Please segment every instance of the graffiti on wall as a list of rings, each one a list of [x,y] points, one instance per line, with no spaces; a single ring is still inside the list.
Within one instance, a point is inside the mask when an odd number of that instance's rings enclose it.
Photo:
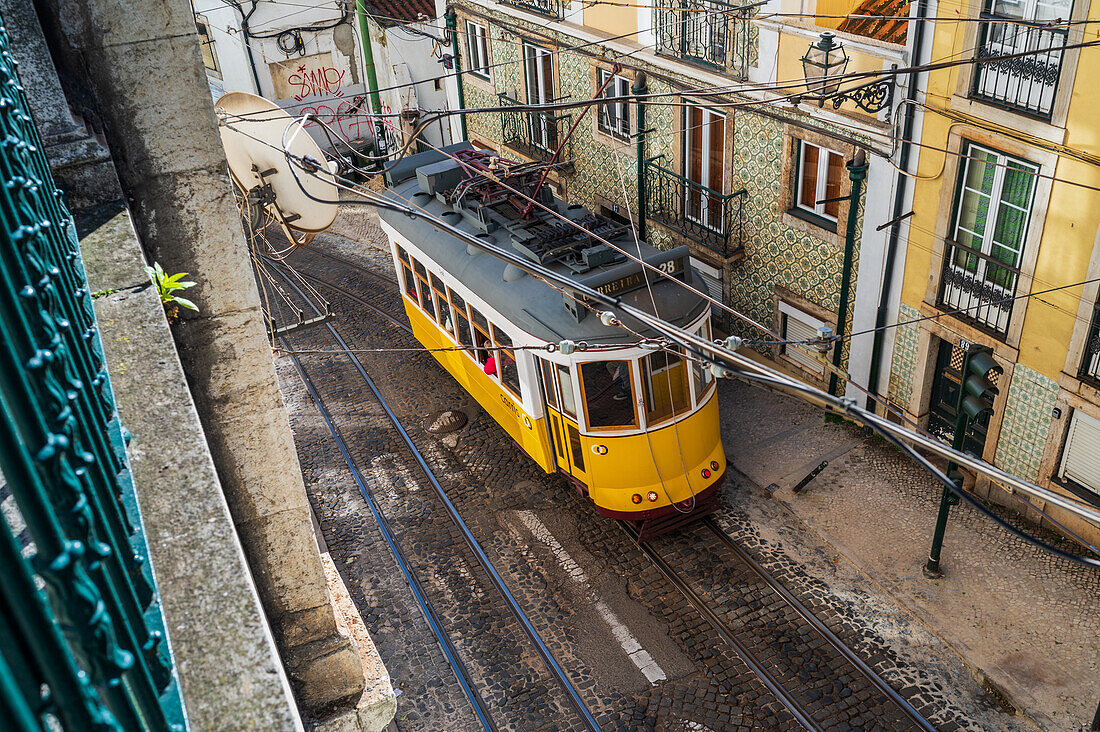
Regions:
[[[320,121],[312,120],[305,125],[320,144],[327,147],[327,139],[322,127],[327,126],[342,137],[353,140],[374,136],[373,124],[367,116],[370,110],[364,94],[365,88],[362,84],[348,84],[350,70],[333,61],[332,52],[325,52],[269,64],[276,100],[293,115],[310,114]]]

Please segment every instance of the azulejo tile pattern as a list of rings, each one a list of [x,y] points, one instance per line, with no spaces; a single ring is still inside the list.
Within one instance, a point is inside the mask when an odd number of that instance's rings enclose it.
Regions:
[[[1018,363],[1014,368],[994,462],[998,467],[1027,480],[1036,481],[1051,420],[1051,410],[1055,406],[1059,388],[1056,381]]]
[[[902,303],[899,310],[898,322],[902,324],[896,328],[888,391],[888,398],[891,403],[904,409],[908,408],[912,395],[913,380],[916,367],[919,336],[919,326],[911,321],[919,319],[920,315],[918,311],[910,306]]]
[[[767,327],[774,326],[774,295],[777,284],[835,314],[838,308],[844,249],[782,223],[780,206],[783,191],[784,119],[777,113],[766,115],[742,109],[733,116],[733,150],[727,153],[727,162],[734,167],[731,190],[746,189],[742,240],[745,256],[725,269],[727,304]],[[597,196],[620,206],[621,213],[637,215],[637,159],[634,145],[615,145],[593,136],[596,109],[587,111],[573,136],[573,169],[563,175],[568,200],[599,209]],[[495,89],[521,101],[525,99],[521,59],[522,21],[502,16],[478,6],[479,14],[489,14]],[[681,144],[682,110],[673,104],[646,105],[646,157],[664,156],[661,164],[674,167],[676,145]],[[559,97],[575,101],[590,98],[594,92],[591,68],[596,59],[612,60],[602,48],[593,45],[582,52],[557,53]],[[466,117],[469,134],[501,143],[501,127],[499,114],[476,114]],[[496,106],[498,100],[480,85],[464,83],[466,107]],[[680,243],[664,228],[653,223],[647,227],[647,241],[662,248]],[[649,75],[649,92],[658,94],[676,91],[666,70]],[[531,38],[552,39],[563,46],[575,44],[576,39],[557,34],[544,27],[530,27]],[[757,328],[734,321],[731,325],[734,333],[750,339],[769,338]],[[757,34],[749,37],[744,62],[756,63]],[[701,82],[688,76],[672,75],[684,88],[696,87]],[[858,246],[852,262],[852,290],[854,296],[858,262]],[[857,242],[863,219],[863,198],[857,208]],[[842,344],[842,367],[847,368],[848,340]],[[540,39],[540,46],[553,47],[553,42]],[[851,302],[846,333],[851,333]]]

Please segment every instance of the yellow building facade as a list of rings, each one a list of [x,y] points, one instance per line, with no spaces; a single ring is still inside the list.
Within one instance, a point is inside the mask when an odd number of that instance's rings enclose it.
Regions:
[[[1100,101],[1090,93],[1089,82],[1100,68],[1100,48],[1074,48],[1088,39],[1087,24],[1066,21],[1100,20],[1100,7],[1087,1],[1023,2],[963,2],[959,22],[942,21],[932,24],[931,59],[958,59],[963,63],[929,73],[925,95],[914,105],[921,124],[910,219],[906,223],[904,270],[889,386],[889,400],[936,434],[951,438],[965,351],[973,344],[989,347],[1005,373],[999,375],[993,413],[970,427],[965,447],[1008,471],[1090,505],[1100,505],[1100,333],[1096,306],[1100,273]],[[1022,507],[1032,519],[1059,528],[1051,518],[1093,542],[1100,538],[1100,528],[1064,514],[1039,504]],[[1005,491],[980,481],[975,488],[995,502],[1016,503]]]

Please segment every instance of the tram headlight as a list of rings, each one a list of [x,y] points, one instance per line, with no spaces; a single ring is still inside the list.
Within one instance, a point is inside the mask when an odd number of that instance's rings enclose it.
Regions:
[[[632,497],[632,502],[635,504],[640,504],[643,500],[641,495],[639,494],[633,494]]]
[[[712,470],[715,471],[719,470],[720,466],[720,464],[716,461],[711,461],[710,465]]]
[[[704,479],[708,479],[711,477],[712,473],[710,469],[705,468],[701,470],[701,474]]]
[[[658,500],[658,495],[656,491],[649,491],[647,494],[647,498],[650,502],[654,502]]]

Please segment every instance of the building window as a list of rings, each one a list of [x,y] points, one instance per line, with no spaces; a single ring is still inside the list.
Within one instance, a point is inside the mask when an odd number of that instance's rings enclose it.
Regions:
[[[1093,501],[1100,501],[1100,421],[1084,413],[1080,409],[1075,409],[1071,418],[1058,474],[1060,480],[1069,481],[1085,490]]]
[[[630,83],[628,79],[618,75],[614,75],[609,71],[600,68],[598,76],[599,87],[611,79],[604,91],[603,97],[611,101],[601,104],[598,122],[598,129],[604,133],[620,139],[629,139],[630,135],[629,107]]]
[[[484,79],[489,79],[489,67],[488,38],[486,26],[465,20],[468,71],[473,74]]]
[[[988,0],[985,11],[981,13],[982,23],[972,95],[1010,109],[1049,119],[1051,115],[1069,28],[1063,24],[1057,27],[1042,27],[1053,21],[1068,21],[1072,12],[1072,0]],[[982,62],[986,59],[1020,53],[1033,54],[1019,58]]]
[[[1081,379],[1087,379],[1095,383],[1100,382],[1100,300],[1093,307],[1093,312],[1087,338],[1085,343],[1080,375]]]
[[[841,190],[844,168],[843,156],[839,153],[798,139],[794,183],[794,210],[824,220],[830,229],[834,231],[839,214]]]
[[[780,335],[782,340],[799,342],[817,338],[819,327],[826,325],[823,321],[781,300],[778,305],[780,317]],[[780,352],[802,369],[820,378],[825,376],[825,365],[807,352],[806,348],[795,345],[782,345]]]
[[[215,46],[210,31],[210,27],[208,22],[204,16],[200,15],[195,16],[197,30],[199,35],[201,52],[205,68],[208,70],[220,73]]]
[[[1006,333],[1020,272],[1020,266],[1034,197],[1037,166],[972,143],[963,146],[963,163],[956,196],[954,220],[946,246],[940,306],[959,311],[958,316],[1002,335]]]
[[[725,116],[697,105],[688,104],[685,113],[685,140],[684,175],[687,180],[685,188],[685,214],[689,219],[715,231],[724,231],[725,205],[723,177],[725,166]]]
[[[526,100],[529,105],[550,104],[554,99],[553,55],[549,50],[525,42],[523,46],[526,95]],[[543,150],[556,150],[558,141],[557,129],[552,115],[542,112],[529,112],[527,116],[529,140],[532,145]]]

